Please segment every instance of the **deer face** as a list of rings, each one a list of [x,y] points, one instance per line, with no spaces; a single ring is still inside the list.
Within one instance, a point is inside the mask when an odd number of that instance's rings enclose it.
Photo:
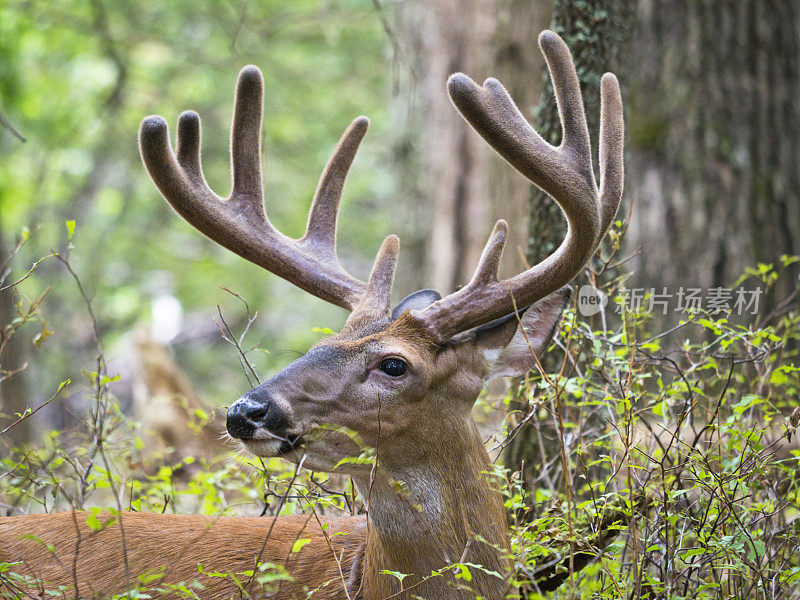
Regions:
[[[316,470],[331,471],[342,460],[358,458],[368,447],[374,448],[380,439],[396,440],[406,431],[430,386],[435,374],[435,349],[426,343],[413,343],[415,335],[393,324],[384,324],[380,331],[356,331],[326,340],[290,364],[269,380],[247,393],[229,408],[226,426],[231,436],[242,441],[247,449],[259,456],[283,455],[294,461],[304,460],[305,465]],[[338,470],[345,472],[358,471],[369,465],[346,461]]]
[[[537,303],[518,319],[516,313],[437,344],[407,310],[408,298],[395,309],[404,313],[398,318],[354,326],[349,322],[340,335],[325,340],[261,385],[248,392],[228,409],[227,432],[257,456],[282,456],[316,470],[362,475],[372,467],[368,452],[375,451],[384,463],[391,464],[393,457],[401,456],[406,466],[424,458],[432,448],[453,437],[468,436],[473,428],[471,409],[487,379],[501,375],[517,375],[530,368],[549,343],[569,292],[565,288]]]
[[[216,242],[324,300],[352,312],[341,335],[325,341],[230,407],[227,430],[260,456],[282,454],[315,468],[359,470],[359,461],[339,462],[358,457],[364,446],[376,447],[379,454],[404,444],[407,457],[433,439],[448,440],[469,428],[478,437],[468,413],[486,378],[496,374],[512,375],[530,364],[534,354],[545,347],[564,301],[563,288],[584,268],[614,218],[622,193],[623,128],[621,95],[615,76],[606,73],[601,81],[600,182],[595,181],[589,137],[577,75],[567,46],[554,32],[544,32],[538,40],[551,72],[563,128],[562,144],[554,148],[532,128],[498,80],[487,79],[481,87],[463,74],[452,75],[447,86],[454,105],[485,140],[525,177],[551,195],[564,212],[569,226],[565,240],[550,256],[517,275],[501,281],[498,271],[509,226],[502,220],[496,223],[470,282],[444,299],[427,291],[410,296],[393,311],[388,306],[400,240],[395,236],[386,237],[366,283],[346,272],[336,256],[336,222],[345,179],[369,124],[366,117],[357,117],[343,135],[324,170],[311,205],[306,232],[300,239],[291,239],[275,229],[265,213],[260,154],[264,78],[253,66],[242,69],[237,86],[231,138],[232,190],[230,197],[221,199],[209,188],[202,171],[200,156],[200,121],[196,113],[184,112],[179,119],[177,148],[173,152],[164,119],[148,116],[140,126],[140,148],[145,165],[160,191],[181,216]],[[525,315],[536,334],[516,336],[515,310],[532,306]]]
[[[265,213],[260,154],[263,80],[256,67],[244,67],[238,79],[231,136],[232,192],[228,198],[220,198],[208,186],[200,163],[200,117],[189,111],[179,118],[177,147],[173,152],[165,120],[148,116],[140,126],[140,149],[147,169],[162,194],[181,216],[216,242],[325,301],[352,312],[340,335],[326,340],[234,403],[228,413],[227,431],[258,456],[282,456],[313,469],[349,473],[369,507],[377,536],[367,535],[362,572],[366,584],[358,589],[366,599],[402,596],[418,585],[413,594],[429,598],[467,597],[445,577],[428,578],[432,570],[464,558],[489,569],[475,574],[473,597],[504,598],[509,582],[488,573],[510,573],[507,517],[501,496],[494,487],[488,454],[471,415],[471,407],[488,377],[524,373],[548,344],[568,294],[562,289],[585,267],[614,218],[622,194],[623,120],[620,90],[615,77],[606,73],[601,80],[600,183],[595,180],[589,137],[578,78],[568,48],[557,34],[545,31],[538,39],[552,77],[562,123],[562,144],[554,148],[532,128],[498,80],[488,79],[480,86],[463,74],[452,74],[447,85],[452,102],[474,129],[510,164],[557,202],[569,223],[566,238],[550,256],[511,278],[500,279],[499,266],[509,226],[502,220],[496,223],[469,283],[445,298],[429,291],[413,294],[392,311],[389,300],[399,246],[396,235],[385,238],[366,283],[347,272],[336,256],[336,223],[344,182],[369,122],[358,116],[343,135],[324,170],[311,205],[306,233],[294,240],[276,230]],[[420,580],[399,592],[396,580],[386,584],[386,571],[412,574]],[[365,453],[371,447],[377,460]]]

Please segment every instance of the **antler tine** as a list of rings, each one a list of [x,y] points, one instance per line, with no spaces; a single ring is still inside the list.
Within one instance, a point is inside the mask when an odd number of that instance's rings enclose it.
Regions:
[[[553,84],[562,126],[562,144],[556,148],[550,145],[532,128],[501,84],[496,79],[487,79],[482,87],[463,74],[455,74],[448,80],[448,88],[453,102],[465,118],[488,143],[514,167],[553,198],[563,210],[568,222],[567,236],[557,250],[538,264],[509,280],[497,281],[496,272],[502,246],[497,226],[492,234],[473,278],[466,287],[414,314],[437,341],[442,342],[457,333],[508,314],[517,306],[526,307],[564,286],[575,277],[590,259],[615,215],[622,193],[622,164],[623,130],[622,103],[617,82],[613,75],[606,74],[602,80],[601,105],[600,163],[602,176],[602,192],[598,191],[593,171],[589,136],[577,74],[568,48],[561,38],[550,30],[539,35],[539,45],[546,59]]]
[[[263,203],[263,192],[261,170],[261,135],[263,111],[263,78],[259,69],[251,64],[241,69],[238,77],[234,105],[231,134],[232,193],[231,198],[240,202],[244,199],[249,204],[257,208],[258,213],[264,214]]]
[[[468,285],[473,286],[497,281],[499,267],[508,232],[508,225],[506,221],[501,219],[497,221],[491,234],[482,252],[479,262],[472,279]]]
[[[610,73],[605,73],[601,80],[601,112],[599,142],[599,159],[601,179],[600,190],[600,195],[602,206],[602,223],[599,237],[597,241],[598,246],[614,218],[621,200],[624,176],[623,160],[624,152],[624,130],[622,101],[619,84],[616,77]]]
[[[493,78],[486,79],[483,86],[479,86],[469,77],[461,73],[455,73],[448,78],[447,86],[451,99],[462,115],[479,134],[510,164],[528,178],[542,187],[551,183],[552,177],[544,167],[544,162],[553,163],[557,161],[555,149],[530,127],[500,82]],[[537,157],[544,158],[541,162],[537,161]]]
[[[388,312],[391,299],[391,294],[399,253],[399,238],[393,234],[386,237],[377,254],[367,285],[367,290],[361,302],[368,301],[375,306]]]
[[[569,148],[578,155],[575,167],[582,168],[589,167],[591,172],[591,145],[578,76],[568,47],[558,35],[546,29],[540,35],[538,41],[547,63],[552,82],[562,128],[562,147]]]
[[[327,252],[335,256],[336,233],[338,210],[345,181],[356,154],[369,126],[369,119],[365,116],[360,116],[354,120],[342,136],[322,174],[310,209],[306,232],[301,242],[318,248],[318,252]]]
[[[200,149],[201,130],[199,115],[193,111],[186,111],[179,116],[177,131],[177,146],[176,151],[177,161],[188,178],[192,181],[195,186],[206,189],[210,193],[202,171]]]
[[[384,317],[388,317],[390,313],[391,294],[399,253],[399,238],[395,235],[390,235],[383,242],[376,256],[367,284],[367,288],[360,301],[351,314],[342,330],[344,334],[359,328],[364,324]]]
[[[260,161],[260,142],[263,98],[263,81],[260,71],[252,65],[242,69],[238,78],[231,135],[232,191],[228,199],[219,198],[208,186],[202,172],[200,153],[200,120],[196,113],[188,111],[181,115],[178,125],[177,155],[172,151],[166,122],[159,115],[145,118],[140,127],[140,149],[145,166],[164,197],[183,218],[210,238],[241,256],[322,299],[352,311],[362,300],[368,285],[343,270],[336,257],[335,238],[337,212],[345,178],[368,123],[365,117],[357,118],[344,135],[324,172],[311,209],[306,236],[295,241],[280,233],[270,224],[264,211]]]

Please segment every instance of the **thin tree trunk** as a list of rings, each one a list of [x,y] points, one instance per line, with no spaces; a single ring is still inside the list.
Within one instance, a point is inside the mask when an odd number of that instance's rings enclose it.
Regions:
[[[24,343],[19,333],[15,333],[11,324],[18,316],[17,301],[13,288],[0,291],[0,352],[0,412],[5,416],[0,422],[0,432],[16,419],[15,414],[24,412],[28,405],[24,373],[11,374],[25,365]],[[24,420],[5,433],[0,440],[0,449],[14,447],[30,440],[32,431],[29,420]],[[2,228],[0,228],[0,265],[9,255],[9,249],[3,238]],[[0,288],[9,283],[9,277],[4,284],[0,273]]]
[[[596,157],[600,110],[600,81],[604,72],[618,70],[622,51],[629,38],[634,11],[634,0],[600,0],[593,2],[578,2],[560,0],[555,2],[551,27],[564,39],[571,51],[581,84],[589,131]],[[505,449],[505,465],[516,470],[525,467],[523,475],[528,482],[547,473],[543,468],[559,456],[559,439],[549,417],[541,422],[531,418]],[[526,254],[529,265],[541,261],[555,250],[563,240],[566,233],[566,223],[559,207],[552,199],[537,188],[530,186],[527,249]],[[544,85],[534,122],[536,128],[546,140],[555,145],[560,143],[561,127],[551,82],[548,73],[544,70]],[[526,414],[527,401],[512,402],[513,414]],[[553,371],[556,361],[553,356],[545,357],[544,368]]]
[[[403,149],[414,148],[418,153],[417,168],[405,175],[400,187],[412,190],[419,196],[418,211],[426,217],[416,220],[425,236],[426,260],[423,270],[431,276],[420,284],[448,294],[467,282],[472,274],[483,246],[496,219],[505,217],[513,226],[504,267],[507,273],[522,266],[520,247],[524,238],[527,182],[492,152],[481,138],[465,123],[449,100],[445,84],[450,74],[461,70],[480,82],[491,76],[499,78],[525,111],[539,92],[537,74],[543,62],[536,48],[536,36],[546,23],[548,13],[546,4],[517,0],[510,2],[474,0],[440,2],[410,2],[399,9],[401,28],[414,56],[412,70],[418,90],[417,102],[409,112],[412,129],[419,132],[415,141],[405,140]]]

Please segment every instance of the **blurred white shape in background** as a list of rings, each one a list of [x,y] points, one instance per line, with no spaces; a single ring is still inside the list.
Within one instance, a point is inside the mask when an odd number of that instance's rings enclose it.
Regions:
[[[168,294],[162,294],[153,298],[151,305],[151,332],[154,339],[162,344],[169,344],[181,331],[183,319],[183,310],[180,301],[172,295]]]

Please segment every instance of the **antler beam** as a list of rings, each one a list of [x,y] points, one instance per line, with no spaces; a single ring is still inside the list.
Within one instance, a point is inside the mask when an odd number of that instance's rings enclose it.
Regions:
[[[242,69],[238,78],[231,135],[232,192],[229,198],[220,198],[209,188],[202,171],[200,153],[200,119],[196,113],[187,110],[179,118],[176,154],[171,150],[167,122],[158,115],[143,119],[139,135],[141,155],[148,171],[163,196],[184,219],[213,240],[239,255],[324,300],[350,310],[360,303],[368,285],[349,274],[341,267],[336,254],[336,229],[339,204],[346,176],[370,122],[364,116],[356,118],[344,133],[324,170],[312,203],[305,235],[297,240],[288,238],[271,225],[265,213],[261,172],[261,129],[263,106],[263,79],[258,67],[249,66]]]
[[[517,307],[527,307],[570,282],[584,267],[595,251],[615,215],[622,195],[623,175],[623,111],[618,82],[613,74],[605,73],[601,83],[600,170],[601,182],[599,191],[593,173],[590,142],[577,74],[569,50],[561,38],[552,31],[544,31],[539,38],[539,45],[546,59],[553,83],[562,126],[562,144],[557,147],[550,145],[532,128],[501,84],[496,79],[488,79],[481,87],[464,74],[455,74],[448,80],[448,89],[453,103],[477,132],[518,171],[547,193],[559,204],[569,224],[566,238],[555,252],[539,263],[511,279],[498,281],[497,272],[508,228],[504,221],[498,222],[485,248],[474,277],[465,287],[420,311],[414,315],[439,342],[457,333],[511,313]]]

